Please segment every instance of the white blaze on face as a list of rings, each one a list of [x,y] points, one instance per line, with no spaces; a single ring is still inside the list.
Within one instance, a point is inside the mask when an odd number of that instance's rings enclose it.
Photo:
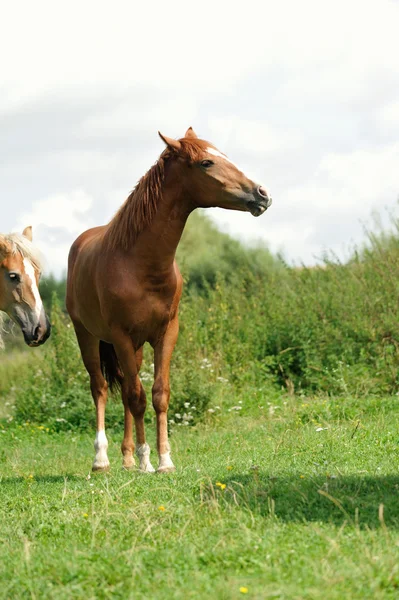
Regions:
[[[225,155],[214,148],[208,147],[206,150],[208,153],[214,156],[220,157],[222,158],[233,165],[241,172],[243,172],[238,166]]]
[[[227,156],[215,149],[210,147],[209,147],[205,150],[211,155],[223,158],[225,160],[230,163],[234,166],[250,180],[255,183],[256,179],[245,173],[237,166],[237,164],[230,160]],[[267,190],[267,193],[270,199],[270,195],[268,191]],[[264,186],[260,186],[264,189],[265,190]],[[261,211],[264,212],[265,208]]]
[[[36,313],[37,318],[39,319],[43,308],[42,300],[37,286],[35,274],[35,270],[31,262],[25,257],[23,261],[26,276],[30,281],[30,287],[35,300],[35,305],[34,309]]]

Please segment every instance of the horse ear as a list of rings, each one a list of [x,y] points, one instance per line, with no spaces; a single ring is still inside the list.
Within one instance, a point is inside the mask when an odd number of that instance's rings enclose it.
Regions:
[[[27,238],[30,241],[32,241],[32,226],[27,226],[23,231],[23,236]]]
[[[187,130],[184,137],[186,138],[197,139],[199,138],[191,126],[187,129]]]
[[[164,136],[158,131],[158,133],[160,137],[164,142],[167,146],[170,149],[176,152],[179,152],[181,148],[181,143],[177,140]]]

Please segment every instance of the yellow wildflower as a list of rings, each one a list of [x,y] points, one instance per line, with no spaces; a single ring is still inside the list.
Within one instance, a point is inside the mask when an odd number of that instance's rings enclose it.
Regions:
[[[165,511],[165,507],[162,505],[157,508],[161,511]]]
[[[248,593],[248,588],[244,586],[241,586],[239,589],[240,592],[244,594]]]
[[[86,518],[89,516],[88,513],[83,513],[83,517]]]
[[[217,482],[216,485],[218,487],[222,490],[224,490],[226,488],[226,484],[219,482]]]
[[[234,468],[230,465],[226,467],[228,471],[229,470],[232,470]]]

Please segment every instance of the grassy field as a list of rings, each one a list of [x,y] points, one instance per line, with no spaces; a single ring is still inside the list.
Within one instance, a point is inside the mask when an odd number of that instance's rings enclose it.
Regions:
[[[0,598],[156,598],[287,598],[292,599],[399,598],[399,522],[398,397],[355,399],[309,399],[276,395],[271,403],[243,400],[240,409],[219,415],[217,410],[196,428],[178,427],[171,440],[177,473],[164,476],[125,472],[120,468],[120,431],[109,431],[111,470],[108,474],[90,474],[94,433],[52,432],[45,426],[4,424],[1,432],[0,519]],[[154,431],[149,427],[149,441],[154,447]]]
[[[357,250],[346,264],[328,260],[319,268],[291,268],[262,248],[245,249],[198,216],[182,241],[180,259],[186,281],[180,312],[181,332],[172,363],[171,441],[177,472],[171,475],[148,475],[122,471],[120,453],[122,410],[119,402],[108,402],[107,417],[111,465],[110,473],[92,475],[94,415],[87,379],[71,324],[63,313],[63,283],[50,280],[42,286],[51,309],[52,337],[43,348],[24,354],[21,345],[8,336],[0,368],[0,599],[197,598],[355,599],[399,598],[399,319],[397,300],[399,289],[399,222],[394,222],[394,234],[369,235],[367,248]],[[141,376],[148,395],[153,381],[153,358],[147,348]],[[154,449],[154,421],[151,407],[147,412],[149,441]]]

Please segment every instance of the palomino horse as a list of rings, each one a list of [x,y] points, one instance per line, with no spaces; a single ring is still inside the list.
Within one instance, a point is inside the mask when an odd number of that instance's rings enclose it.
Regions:
[[[154,384],[151,392],[157,426],[158,472],[174,471],[168,440],[167,415],[170,395],[169,372],[171,358],[178,334],[178,307],[182,289],[182,279],[174,258],[188,216],[197,207],[216,207],[251,212],[255,217],[260,215],[271,205],[271,199],[263,187],[247,178],[229,159],[211,144],[199,138],[190,127],[183,138],[176,140],[160,135],[167,147],[156,162],[144,176],[108,225],[94,228],[83,233],[72,245],[69,256],[67,291],[67,307],[74,325],[84,364],[90,376],[91,390],[96,407],[97,429],[93,470],[106,470],[109,466],[105,428],[105,411],[108,384],[120,384],[125,416],[124,435],[121,447],[124,467],[130,468],[134,466],[133,417],[135,422],[137,449],[141,471],[153,472],[144,430],[145,393],[139,378],[143,344],[148,341],[154,349]]]
[[[51,326],[45,312],[38,288],[38,284],[42,269],[39,253],[32,243],[32,227],[26,227],[22,234],[0,234],[0,310],[5,312],[21,328],[25,341],[29,346],[34,347],[41,345],[49,338]]]

